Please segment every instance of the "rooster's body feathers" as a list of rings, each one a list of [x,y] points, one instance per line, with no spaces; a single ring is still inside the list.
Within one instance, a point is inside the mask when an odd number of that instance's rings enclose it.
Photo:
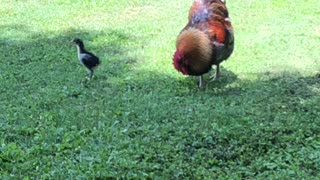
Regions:
[[[182,30],[177,38],[176,51],[174,57],[174,67],[179,71],[186,75],[200,76],[210,70],[212,65],[217,65],[217,77],[219,74],[219,64],[226,59],[232,54],[234,46],[234,39],[233,30],[225,3],[223,0],[195,0],[189,11],[188,23]]]

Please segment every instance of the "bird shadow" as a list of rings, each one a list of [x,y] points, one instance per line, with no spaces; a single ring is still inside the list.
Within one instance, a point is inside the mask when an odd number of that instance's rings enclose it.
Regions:
[[[234,82],[237,80],[237,75],[235,74],[231,71],[223,67],[220,67],[221,71],[221,75],[218,79],[214,79],[210,77],[207,79],[207,83],[206,88],[209,89],[216,88],[220,88],[225,87],[225,86]]]
[[[216,93],[220,90],[223,89],[236,81],[237,81],[237,75],[230,70],[227,69],[223,67],[220,67],[221,72],[221,76],[217,79],[211,77],[215,71],[213,68],[210,72],[203,75],[205,83],[205,85],[203,88],[199,88],[198,85],[199,81],[199,77],[195,76],[187,76],[184,78],[178,81],[179,86],[185,86],[196,92],[199,91]],[[226,93],[228,92],[223,92]]]

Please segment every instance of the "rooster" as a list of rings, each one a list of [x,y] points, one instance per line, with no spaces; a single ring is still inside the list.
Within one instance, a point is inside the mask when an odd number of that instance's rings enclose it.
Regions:
[[[215,78],[219,78],[220,74],[220,63],[228,58],[232,54],[234,47],[234,35],[225,0],[195,0],[189,11],[188,23],[182,30],[179,35],[176,42],[176,50],[173,57],[173,66],[184,75],[199,76],[199,87],[203,88],[204,84],[203,79],[203,74],[208,73],[211,69],[213,64],[217,66],[216,71]]]

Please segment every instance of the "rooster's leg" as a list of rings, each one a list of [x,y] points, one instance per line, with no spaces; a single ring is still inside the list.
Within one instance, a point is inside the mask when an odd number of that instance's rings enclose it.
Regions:
[[[213,74],[209,77],[213,80],[212,81],[220,78],[220,67],[218,63],[215,73],[216,74],[212,73]]]
[[[220,68],[219,63],[216,68],[216,72],[215,79],[219,79],[220,77]]]
[[[202,74],[200,77],[199,75],[199,88],[203,88],[204,86],[204,82]]]

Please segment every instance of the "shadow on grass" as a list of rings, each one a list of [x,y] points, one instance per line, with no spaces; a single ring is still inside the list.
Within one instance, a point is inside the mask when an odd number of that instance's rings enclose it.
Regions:
[[[258,79],[253,81],[241,80],[232,72],[222,67],[222,79],[208,84],[207,90],[201,91],[196,86],[197,79],[176,76],[169,73],[138,70],[133,68],[138,59],[129,55],[137,47],[128,47],[128,41],[134,41],[130,35],[114,30],[107,30],[103,32],[70,30],[50,35],[37,33],[20,40],[0,39],[2,66],[5,70],[2,75],[1,98],[1,118],[10,121],[8,126],[1,126],[5,143],[15,142],[25,145],[27,141],[26,149],[33,145],[33,135],[42,133],[43,141],[53,147],[56,142],[55,133],[61,128],[66,128],[65,134],[72,132],[69,127],[75,126],[74,130],[77,134],[80,130],[99,131],[85,136],[98,142],[87,141],[80,146],[90,149],[96,146],[100,160],[92,163],[98,166],[102,162],[112,161],[110,168],[106,163],[106,169],[116,170],[115,174],[120,175],[128,173],[128,169],[135,172],[152,172],[156,175],[168,174],[179,178],[196,176],[198,168],[214,169],[207,174],[217,176],[226,170],[242,171],[245,165],[245,172],[240,173],[240,177],[246,178],[274,170],[269,165],[279,158],[283,169],[298,164],[300,169],[309,175],[318,175],[317,164],[305,161],[313,151],[312,144],[318,143],[320,122],[318,121],[320,109],[319,104],[319,74],[307,77],[297,73],[283,73],[279,75],[267,74],[257,75]],[[97,72],[97,78],[93,80],[87,88],[83,88],[78,82],[85,74],[76,57],[76,50],[68,42],[75,37],[84,39],[88,49],[98,55],[102,60],[102,66]],[[110,159],[108,149],[119,152],[122,156]],[[135,162],[129,167],[118,162],[118,158],[128,163]],[[73,149],[70,149],[70,159],[75,160]],[[284,162],[281,160],[288,157],[293,159]],[[176,169],[180,169],[179,175],[174,174]],[[300,151],[305,148],[307,153]],[[90,165],[83,163],[85,168]],[[18,126],[11,126],[14,122]],[[38,156],[45,152],[40,151]],[[171,170],[173,164],[176,168]],[[25,126],[30,128],[25,130]]]
[[[282,108],[288,108],[291,110],[301,106],[299,99],[304,99],[317,95],[318,81],[317,77],[303,77],[299,74],[275,76],[268,74],[263,75],[257,80],[252,82],[238,79],[234,73],[222,67],[221,71],[222,75],[222,79],[217,81],[210,82],[204,92],[197,89],[197,81],[192,78],[180,78],[170,74],[148,71],[143,71],[132,69],[138,59],[129,55],[129,51],[137,51],[136,47],[128,47],[127,43],[135,40],[131,34],[126,34],[112,29],[108,29],[102,32],[90,31],[80,31],[72,30],[52,34],[40,33],[31,34],[25,39],[18,40],[0,39],[4,71],[2,78],[6,79],[5,83],[2,85],[1,92],[6,93],[6,89],[11,89],[20,92],[17,97],[24,96],[27,94],[31,96],[39,91],[39,87],[46,88],[45,92],[49,94],[48,101],[50,101],[50,93],[66,93],[62,90],[65,86],[76,85],[85,75],[85,70],[83,70],[76,57],[76,49],[68,42],[75,37],[82,38],[85,42],[87,48],[99,56],[102,60],[102,66],[97,71],[97,78],[88,86],[92,85],[88,90],[98,89],[97,98],[105,98],[105,94],[114,95],[121,98],[121,93],[128,93],[133,96],[131,93],[147,94],[151,94],[148,100],[153,100],[159,108],[162,100],[179,98],[183,105],[190,103],[198,104],[200,111],[207,111],[209,107],[216,110],[218,106],[227,108],[234,106],[246,105],[255,103],[254,113],[260,112],[269,112],[264,109],[266,108],[278,110]],[[67,97],[72,98],[79,97],[83,91],[81,87],[67,94]],[[1,27],[4,28],[18,30],[23,27],[25,32],[33,32],[18,24],[11,27]],[[276,116],[270,110],[267,117],[271,118]],[[161,118],[171,118],[164,113]],[[108,77],[115,77],[115,80],[109,80]],[[193,98],[193,101],[189,102],[188,98]],[[3,100],[12,101],[7,99],[2,96]],[[247,106],[243,111],[249,111]],[[161,95],[162,99],[155,99]],[[107,91],[104,87],[110,87]],[[49,110],[52,106],[45,108]],[[211,102],[218,102],[218,105]],[[167,63],[172,63],[169,59]],[[285,105],[289,102],[290,106]],[[294,101],[290,101],[293,97]],[[125,103],[121,101],[117,103]],[[53,98],[60,98],[53,96]]]
[[[73,38],[80,38],[84,40],[85,45],[88,50],[98,55],[102,61],[103,68],[99,68],[102,74],[109,74],[115,76],[122,74],[122,69],[127,66],[136,61],[127,54],[133,49],[125,45],[130,41],[134,41],[134,38],[130,34],[126,34],[116,30],[108,29],[102,32],[94,31],[81,31],[73,29],[63,32],[53,32],[52,34],[48,33],[36,32],[23,25],[13,25],[11,26],[6,26],[1,28],[10,30],[15,32],[22,31],[17,34],[24,33],[20,38],[0,38],[2,64],[5,66],[3,75],[7,78],[12,78],[22,83],[32,79],[37,76],[39,78],[48,78],[52,80],[56,77],[60,82],[64,75],[67,80],[76,77],[84,77],[86,73],[77,60],[76,49],[70,42]]]
[[[118,76],[123,75],[124,69],[128,69],[136,60],[128,54],[133,48],[125,46],[128,42],[135,41],[132,36],[113,29],[107,29],[103,32],[95,31],[82,31],[71,29],[67,31],[47,33],[35,32],[31,29],[22,25],[2,26],[13,34],[17,33],[22,36],[6,38],[1,36],[0,41],[1,48],[0,50],[1,68],[1,82],[0,92],[2,93],[0,100],[3,103],[1,107],[4,119],[15,119],[11,122],[32,126],[32,116],[38,117],[46,112],[59,107],[66,100],[75,98],[86,92],[81,84],[86,75],[86,71],[79,62],[77,58],[76,49],[70,42],[73,38],[79,38],[83,39],[87,49],[101,58],[102,64],[96,72],[99,81],[95,83],[101,83],[100,88],[108,85],[106,81],[109,76]],[[12,116],[16,110],[14,109],[19,109],[15,116]],[[21,121],[16,120],[21,119]]]
[[[73,38],[79,38],[83,39],[87,49],[99,56],[102,61],[102,65],[96,72],[97,79],[100,81],[107,81],[108,77],[118,77],[125,80],[129,75],[133,71],[131,67],[138,61],[137,57],[133,57],[128,54],[133,51],[137,51],[139,45],[134,45],[128,46],[129,42],[134,42],[135,38],[133,35],[124,33],[118,30],[108,29],[104,31],[81,31],[74,29],[62,32],[53,32],[52,34],[33,31],[26,26],[17,24],[9,26],[3,26],[0,28],[27,34],[20,39],[16,38],[12,39],[0,39],[0,43],[3,48],[1,50],[3,55],[4,65],[6,70],[3,74],[5,78],[11,79],[19,85],[26,85],[33,86],[30,84],[40,82],[40,87],[44,87],[50,85],[46,82],[52,82],[57,85],[64,81],[67,83],[74,81],[78,82],[85,77],[86,73],[84,69],[77,60],[76,49],[70,42]],[[136,84],[151,86],[163,79],[172,85],[179,84],[176,86],[186,86],[193,90],[197,90],[197,82],[192,78],[178,79],[173,76],[162,74],[157,75],[157,72],[136,72],[141,74],[137,79]],[[222,69],[223,78],[221,80],[208,83],[207,89],[209,92],[211,88],[219,89],[224,87],[236,80],[236,76],[231,72],[223,68]],[[205,81],[210,81],[207,77]]]

